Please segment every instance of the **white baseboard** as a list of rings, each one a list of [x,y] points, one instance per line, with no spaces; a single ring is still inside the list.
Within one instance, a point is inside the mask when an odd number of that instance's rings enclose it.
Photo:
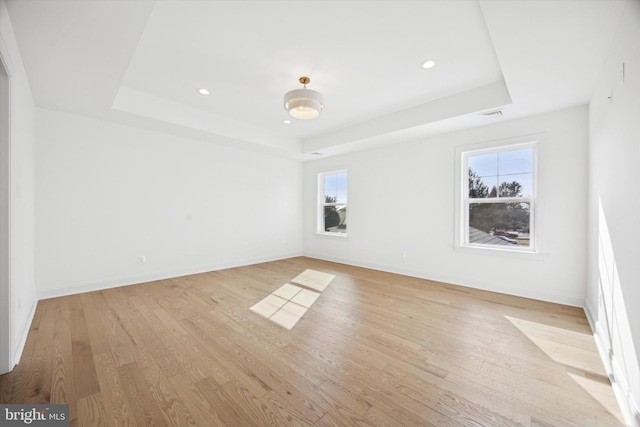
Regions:
[[[487,282],[447,275],[447,276],[393,266],[384,265],[356,260],[327,256],[322,254],[306,253],[303,256],[360,267],[368,268],[413,277],[456,285],[489,291],[561,304],[578,307],[584,307],[584,297],[581,297],[559,293],[538,291],[537,289],[529,289],[510,287],[508,288],[496,286],[495,283]]]
[[[162,271],[146,273],[142,275],[115,277],[88,282],[84,282],[42,289],[37,290],[38,300],[63,296],[159,280],[254,264],[301,256],[313,258],[398,274],[468,287],[540,300],[579,307],[584,307],[584,298],[558,293],[541,292],[537,290],[513,288],[504,288],[495,286],[495,283],[489,283],[452,276],[446,276],[392,266],[322,255],[311,253],[290,253],[272,256],[201,266],[196,266],[178,270]]]
[[[189,267],[184,269],[164,271],[152,272],[136,276],[127,276],[104,279],[88,282],[77,283],[37,290],[38,300],[46,299],[112,288],[154,281],[219,270],[238,267],[300,256],[303,254],[295,253],[293,254],[283,254],[275,256],[256,258],[223,263]]]

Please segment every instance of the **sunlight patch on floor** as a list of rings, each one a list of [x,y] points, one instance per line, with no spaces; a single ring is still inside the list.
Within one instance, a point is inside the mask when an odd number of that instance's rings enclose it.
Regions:
[[[548,325],[537,322],[505,316],[508,320],[552,359],[559,363],[586,371],[601,375],[606,375],[602,362],[600,358],[592,335],[585,333],[566,329]]]
[[[575,374],[569,372],[568,375],[584,390],[592,397],[608,412],[617,418],[621,425],[625,423],[624,418],[622,415],[615,397],[612,392],[610,383],[606,377],[602,378],[592,378]]]
[[[336,276],[329,274],[309,269],[307,269],[302,273],[292,280],[292,282],[306,287],[320,291],[323,291],[327,286]]]
[[[541,350],[553,360],[565,366],[567,370],[576,372],[565,372],[575,383],[601,405],[603,409],[617,418],[620,422],[624,424],[623,418],[612,389],[594,340],[591,334],[553,326],[537,322],[505,316],[509,321],[527,337]]]
[[[287,329],[291,330],[308,310],[321,294],[318,292],[288,283],[279,288],[259,302],[252,306],[250,310],[262,316]],[[307,270],[291,281],[303,286],[323,291],[335,276],[313,270]]]

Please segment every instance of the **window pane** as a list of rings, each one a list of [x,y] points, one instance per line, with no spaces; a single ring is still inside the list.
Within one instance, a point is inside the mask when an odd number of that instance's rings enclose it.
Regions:
[[[499,197],[529,197],[533,195],[532,188],[532,174],[518,174],[514,175],[500,175],[499,193]]]
[[[476,155],[468,157],[468,166],[476,175],[481,177],[486,176],[496,176],[498,171],[497,166],[497,162],[498,158],[495,152],[490,154]]]
[[[323,226],[325,232],[329,232],[346,233],[347,229],[346,222],[347,205],[339,205],[337,206],[324,206],[324,228]]]
[[[520,173],[532,173],[532,148],[528,148],[524,149],[498,152],[498,171],[499,175],[515,174]]]
[[[474,174],[473,170],[470,167],[468,176],[469,184],[469,198],[481,198],[496,197],[497,193],[497,176],[480,177]]]
[[[347,203],[347,176],[346,172],[345,172],[335,175],[336,179],[336,203]]]
[[[324,194],[326,203],[347,203],[347,176],[346,171],[342,173],[332,174],[328,174],[324,176]]]
[[[520,203],[469,203],[468,208],[469,225],[468,232],[468,240],[470,244],[481,244],[501,246],[530,246],[530,203],[526,202]]]
[[[347,233],[346,220],[348,190],[347,179],[347,171],[338,171],[319,174],[319,182],[322,188],[319,210],[318,227],[318,232],[343,233]]]
[[[337,190],[337,180],[336,175],[324,175],[324,193],[326,202],[336,202],[335,201]],[[329,199],[329,198],[334,199],[331,201]]]

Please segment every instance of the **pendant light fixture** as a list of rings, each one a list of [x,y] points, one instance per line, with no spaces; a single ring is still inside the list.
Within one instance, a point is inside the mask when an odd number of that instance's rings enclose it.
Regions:
[[[293,118],[304,120],[314,119],[320,115],[320,113],[324,108],[324,98],[322,94],[316,91],[305,88],[310,82],[310,78],[304,76],[299,78],[299,82],[303,84],[303,88],[290,91],[285,94],[284,99],[284,107]]]

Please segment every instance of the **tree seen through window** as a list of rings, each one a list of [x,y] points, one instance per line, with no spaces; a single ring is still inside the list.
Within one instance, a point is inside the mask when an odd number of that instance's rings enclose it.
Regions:
[[[488,150],[466,154],[468,184],[466,199],[467,230],[466,230],[468,244],[479,244],[509,246],[524,246],[531,247],[531,228],[533,197],[533,148],[529,146],[525,148]]]
[[[321,199],[320,202],[320,232],[325,233],[338,233],[345,234],[347,230],[347,170],[319,174],[320,194]]]

